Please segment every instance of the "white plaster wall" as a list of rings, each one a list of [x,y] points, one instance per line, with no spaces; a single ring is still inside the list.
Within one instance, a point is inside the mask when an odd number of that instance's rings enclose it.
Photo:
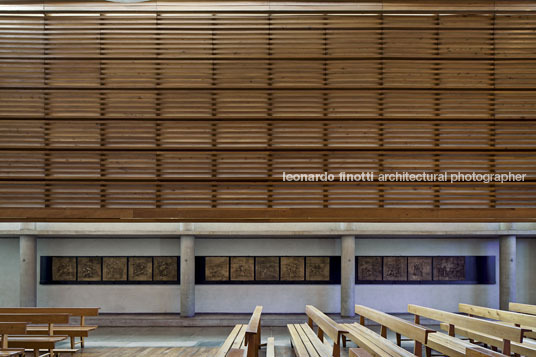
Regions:
[[[19,238],[6,238],[4,239],[0,239],[0,307],[19,307],[19,293],[20,289],[19,282]]]
[[[517,239],[517,271],[516,269],[517,276],[517,301],[521,303],[533,304],[536,305],[536,275],[533,273],[536,272],[536,238],[530,239]]]
[[[38,306],[49,306],[53,307],[68,306],[92,306],[101,307],[101,312],[136,313],[178,312],[180,304],[180,294],[178,285],[38,285]],[[63,239],[41,238],[38,241],[38,256],[67,256],[71,255],[80,256],[136,256],[169,255],[176,256],[180,255],[180,241],[176,239],[116,239],[112,238],[94,239]]]

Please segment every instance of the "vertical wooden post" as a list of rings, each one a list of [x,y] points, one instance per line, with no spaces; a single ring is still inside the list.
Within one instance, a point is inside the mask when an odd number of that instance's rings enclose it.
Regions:
[[[381,324],[381,328],[380,333],[383,338],[387,338],[387,330],[386,326],[382,325]]]
[[[8,347],[8,335],[6,334],[2,334],[1,337],[2,337],[2,341],[1,348],[3,349],[7,349]]]
[[[508,356],[512,355],[511,354],[511,344],[510,340],[503,339],[503,348],[502,353]]]
[[[449,324],[449,336],[455,337],[455,325],[451,324]]]
[[[422,357],[422,353],[423,347],[422,343],[418,341],[415,341],[414,346],[414,354],[419,357]]]

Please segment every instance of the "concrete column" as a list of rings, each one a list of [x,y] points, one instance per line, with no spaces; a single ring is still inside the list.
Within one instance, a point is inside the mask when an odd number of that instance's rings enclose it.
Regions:
[[[499,283],[500,291],[500,309],[504,310],[508,310],[509,302],[516,302],[516,236],[504,236],[500,238],[500,264],[499,268],[500,272],[500,279]]]
[[[20,307],[36,307],[37,305],[37,241],[36,237],[32,236],[21,236],[19,242],[20,260],[19,265],[20,273]]]
[[[341,316],[352,317],[355,315],[355,241],[355,236],[343,236],[341,239]]]
[[[195,314],[195,238],[192,236],[181,236],[180,241],[181,252],[180,253],[181,258],[180,273],[180,309],[181,317],[193,317]]]

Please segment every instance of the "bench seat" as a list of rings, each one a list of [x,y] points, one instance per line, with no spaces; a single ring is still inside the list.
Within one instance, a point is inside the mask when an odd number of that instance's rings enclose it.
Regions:
[[[226,357],[246,357],[247,355],[247,350],[245,349],[235,349],[233,348],[227,352]]]
[[[354,322],[353,324],[345,324],[341,325],[349,332],[345,335],[360,347],[365,349],[374,356],[390,356],[411,357],[415,357],[415,355],[409,352],[395,343],[385,338],[366,327]]]
[[[47,350],[54,349],[56,343],[66,340],[68,336],[37,336],[19,335],[21,336],[13,335],[8,336],[8,343],[9,347],[17,348],[38,349],[45,349]]]
[[[274,337],[269,337],[267,340],[266,353],[266,357],[275,357],[275,341]]]
[[[349,351],[349,357],[372,357],[372,355],[366,350],[362,348],[351,348]]]
[[[71,336],[78,337],[88,337],[90,332],[96,330],[99,326],[93,326],[87,325],[83,326],[77,325],[54,325],[54,332],[55,334]],[[40,335],[48,333],[48,326],[40,325],[31,325],[27,327],[27,334],[36,335]]]
[[[0,357],[7,357],[20,356],[24,356],[25,354],[25,350],[23,349],[0,349]]]
[[[438,332],[436,333],[429,334],[428,339],[427,347],[445,354],[451,357],[462,357],[466,356],[467,348],[473,347],[474,345],[470,343],[448,335],[443,333]]]
[[[288,324],[287,326],[291,336],[291,341],[297,357],[314,357],[312,356],[328,357],[332,356],[332,347],[328,344],[324,343],[306,323],[301,324]]]
[[[231,349],[241,349],[245,347],[245,336],[247,325],[245,324],[237,324],[234,328],[216,354],[215,357],[225,357]]]

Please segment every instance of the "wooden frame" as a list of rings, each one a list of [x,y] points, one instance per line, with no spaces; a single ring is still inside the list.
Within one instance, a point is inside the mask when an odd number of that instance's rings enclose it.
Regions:
[[[75,260],[75,270],[78,271],[79,269],[78,261],[82,258],[98,258],[100,263],[100,278],[97,280],[87,280],[81,279],[77,273],[74,280],[55,280],[53,275],[52,266],[55,256],[41,256],[40,259],[41,268],[40,273],[40,284],[51,285],[59,284],[62,285],[90,285],[94,284],[103,285],[137,285],[142,284],[157,285],[180,284],[180,260],[178,256],[100,256],[96,257],[78,256],[60,256],[60,258],[70,258]],[[106,258],[121,258],[126,260],[125,273],[126,278],[119,280],[104,280],[104,262]],[[129,270],[129,261],[141,258],[145,260],[150,260],[150,265],[151,274],[150,278],[137,280],[131,278]],[[154,270],[155,264],[155,258],[172,258],[176,265],[173,269],[173,276],[177,278],[173,280],[167,279],[156,279],[157,275]]]

